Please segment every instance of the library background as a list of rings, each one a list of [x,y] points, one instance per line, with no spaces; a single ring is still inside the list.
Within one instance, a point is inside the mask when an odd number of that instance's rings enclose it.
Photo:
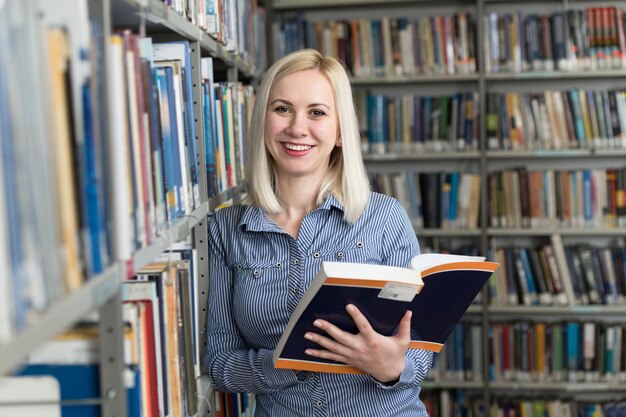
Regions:
[[[0,416],[143,416],[252,416],[255,397],[215,391],[202,367],[206,296],[211,282],[207,259],[206,218],[223,205],[237,203],[245,192],[242,149],[256,89],[265,68],[279,56],[309,46],[341,59],[350,73],[362,131],[364,156],[373,189],[396,197],[406,207],[423,251],[483,255],[502,264],[449,339],[423,387],[422,398],[432,417],[527,416],[614,417],[626,415],[626,163],[626,47],[624,1],[378,0],[0,0],[0,327]]]

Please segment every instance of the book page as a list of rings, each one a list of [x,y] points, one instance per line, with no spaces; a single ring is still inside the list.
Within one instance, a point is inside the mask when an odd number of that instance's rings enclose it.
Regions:
[[[481,262],[485,260],[485,257],[448,254],[429,253],[425,253],[415,256],[411,261],[411,267],[416,271],[420,272],[432,267],[444,264],[458,262]]]

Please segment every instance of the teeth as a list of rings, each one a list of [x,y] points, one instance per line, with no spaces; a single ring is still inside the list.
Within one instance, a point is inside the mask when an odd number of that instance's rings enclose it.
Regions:
[[[287,143],[284,144],[284,145],[287,149],[297,151],[304,151],[308,150],[313,147],[312,146],[306,145],[298,145]]]

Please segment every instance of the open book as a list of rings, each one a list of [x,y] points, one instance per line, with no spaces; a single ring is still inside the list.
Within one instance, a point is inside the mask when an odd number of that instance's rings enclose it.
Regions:
[[[411,268],[352,263],[324,262],[316,276],[294,312],[275,350],[273,358],[275,367],[302,370],[338,373],[363,373],[357,369],[332,361],[307,355],[303,352],[308,348],[320,349],[318,345],[303,338],[306,332],[323,332],[312,325],[315,319],[322,318],[344,330],[354,334],[358,331],[352,319],[344,309],[347,304],[352,303],[362,312],[376,331],[384,335],[394,335],[404,313],[410,309],[413,313],[411,321],[411,347],[439,352],[452,331],[499,264],[487,261],[482,257],[442,254],[421,254],[412,259]]]

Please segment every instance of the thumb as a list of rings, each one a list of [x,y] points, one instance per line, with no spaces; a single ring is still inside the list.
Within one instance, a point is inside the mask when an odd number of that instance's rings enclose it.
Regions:
[[[407,345],[410,343],[411,333],[411,325],[412,311],[407,310],[400,322],[396,336],[399,340],[403,342]]]

